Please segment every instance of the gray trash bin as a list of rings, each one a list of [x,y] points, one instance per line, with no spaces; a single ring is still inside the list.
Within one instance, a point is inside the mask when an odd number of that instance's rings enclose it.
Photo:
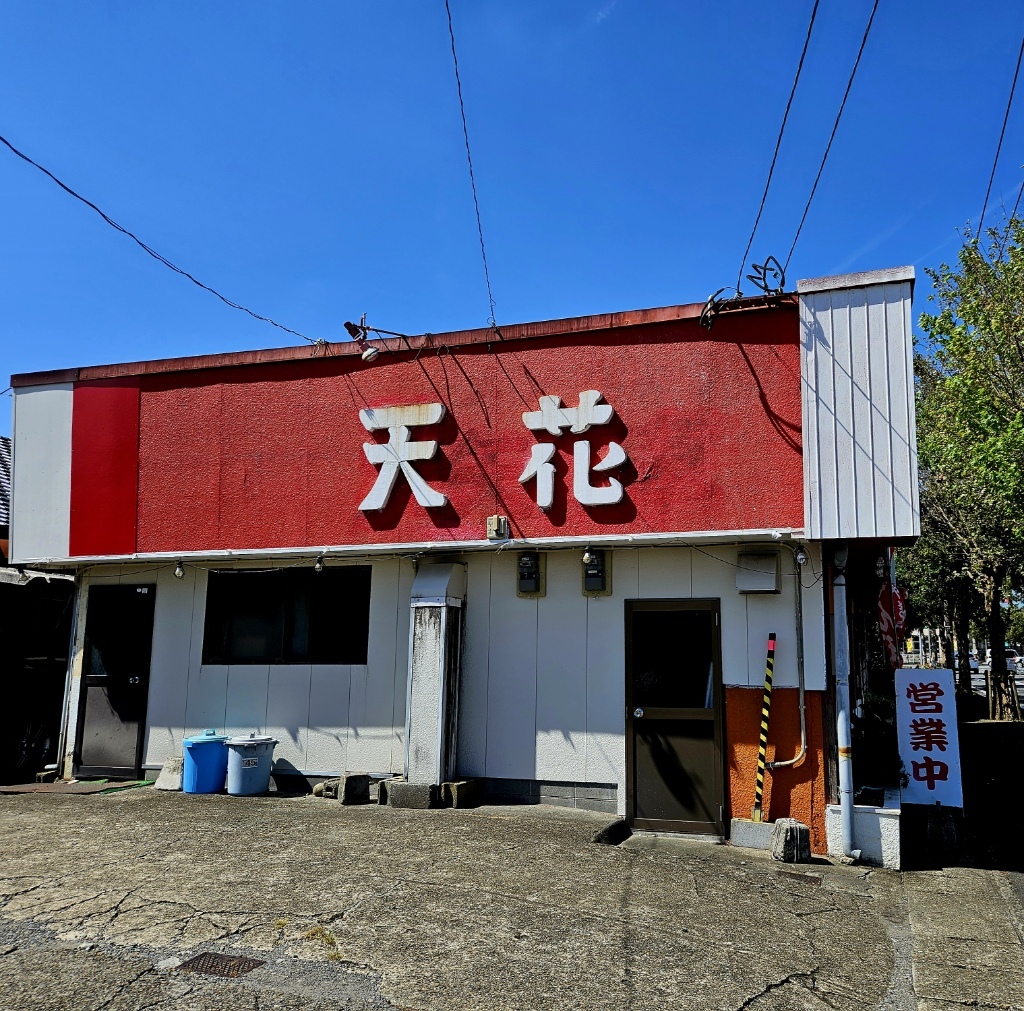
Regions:
[[[232,737],[227,740],[228,756],[227,781],[227,790],[230,795],[243,796],[262,794],[268,792],[273,760],[273,750],[278,741],[270,736],[253,734],[246,736]]]

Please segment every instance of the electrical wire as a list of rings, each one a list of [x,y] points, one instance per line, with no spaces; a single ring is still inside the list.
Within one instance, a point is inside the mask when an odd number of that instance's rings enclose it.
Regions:
[[[1022,40],[1004,116],[985,196],[977,232],[979,238],[983,231],[983,224],[1002,145],[1015,91],[1022,60],[1024,56],[1024,37]],[[1021,196],[1018,193],[1018,204]],[[1015,203],[1015,214],[1017,205]]]
[[[1011,220],[1016,218],[1018,209],[1021,199],[1024,194],[1024,182],[1023,180],[1021,186],[1018,190],[1018,193],[1011,216]]]
[[[458,99],[460,110],[470,183],[475,213],[478,236],[490,312],[488,321],[493,330],[497,331],[495,312],[496,305],[493,295],[483,232],[478,193],[476,184],[465,109],[451,12],[449,0],[445,0],[445,4]]]
[[[0,134],[0,141],[14,154],[43,173],[67,193],[93,210],[112,228],[128,237],[149,255],[168,268],[219,299],[230,307],[243,312],[254,318],[316,345],[322,342],[310,337],[279,323],[229,299],[213,288],[205,284],[189,273],[176,265],[144,242],[128,229],[119,224],[92,202],[67,185],[46,168],[17,148],[8,140]]]
[[[874,1],[855,61],[827,144],[806,204],[784,265],[784,271],[788,269],[790,261],[796,246],[824,169],[833,142],[863,54],[875,16],[879,4],[879,0]]]
[[[782,120],[769,170],[755,221],[742,258],[737,277],[736,288],[738,296],[743,272],[765,205],[790,111],[808,48],[820,0],[815,0],[810,17],[804,42]]]

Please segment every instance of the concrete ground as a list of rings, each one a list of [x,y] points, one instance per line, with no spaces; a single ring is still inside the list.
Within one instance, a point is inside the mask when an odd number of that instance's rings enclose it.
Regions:
[[[374,806],[350,807],[313,797],[196,797],[138,789],[108,796],[0,795],[0,1009],[15,1011],[185,1009],[524,1009],[804,1009],[1024,1007],[1020,882],[998,872],[967,870],[903,874],[827,864],[783,867],[760,853],[695,842],[635,837],[619,848],[589,841],[608,817],[554,808],[405,811]],[[235,980],[183,972],[180,963],[206,950],[248,956],[266,964]]]

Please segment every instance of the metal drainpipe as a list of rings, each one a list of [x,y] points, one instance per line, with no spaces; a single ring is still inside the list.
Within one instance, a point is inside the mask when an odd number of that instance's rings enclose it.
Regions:
[[[802,761],[807,751],[806,703],[805,692],[805,672],[802,597],[802,566],[806,560],[806,549],[801,546],[794,548],[791,544],[787,544],[793,554],[795,583],[795,621],[799,699],[799,711],[801,742],[798,754],[791,760],[767,762],[767,768],[771,770],[796,765]]]
[[[838,769],[840,793],[841,839],[843,855],[850,856],[854,848],[852,750],[849,677],[850,667],[849,634],[848,630],[845,569],[848,556],[848,547],[841,541],[834,554],[834,562],[838,571],[834,580],[833,611],[836,687]]]
[[[65,761],[64,750],[66,746],[69,717],[68,709],[77,638],[79,614],[80,595],[82,591],[82,581],[80,572],[75,572],[75,588],[72,600],[73,611],[66,669],[65,686],[62,707],[60,729],[58,737],[58,751],[56,761],[56,780],[64,777],[63,769]]]

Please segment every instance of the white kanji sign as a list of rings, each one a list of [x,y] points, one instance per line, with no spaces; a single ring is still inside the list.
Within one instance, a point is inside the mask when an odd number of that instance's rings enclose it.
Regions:
[[[433,458],[438,448],[438,441],[432,440],[419,442],[411,441],[411,427],[438,424],[445,416],[444,404],[429,404],[369,409],[359,411],[360,420],[367,431],[388,430],[389,440],[386,444],[364,443],[363,448],[369,463],[382,465],[374,485],[358,508],[363,511],[377,511],[385,509],[400,471],[404,475],[417,502],[425,508],[437,508],[447,504],[447,497],[430,486],[414,468],[414,462]]]
[[[905,774],[901,792],[903,802],[909,804],[939,804],[952,807],[963,807],[954,681],[952,670],[900,668],[895,671],[897,739]]]
[[[598,390],[580,392],[577,408],[563,407],[560,396],[540,396],[538,410],[523,413],[523,421],[527,428],[559,437],[565,428],[574,434],[583,434],[593,426],[609,424],[615,414],[611,405],[599,402],[604,398]],[[579,440],[573,446],[573,494],[577,501],[586,506],[613,505],[621,502],[624,492],[621,482],[610,476],[607,486],[593,486],[590,482],[590,472],[604,473],[620,466],[629,460],[620,444],[610,442],[605,456],[595,464],[591,465],[591,446],[588,440]],[[533,445],[530,458],[519,479],[520,484],[536,478],[537,505],[544,510],[551,509],[554,499],[554,456],[557,448],[552,443],[545,442]]]

